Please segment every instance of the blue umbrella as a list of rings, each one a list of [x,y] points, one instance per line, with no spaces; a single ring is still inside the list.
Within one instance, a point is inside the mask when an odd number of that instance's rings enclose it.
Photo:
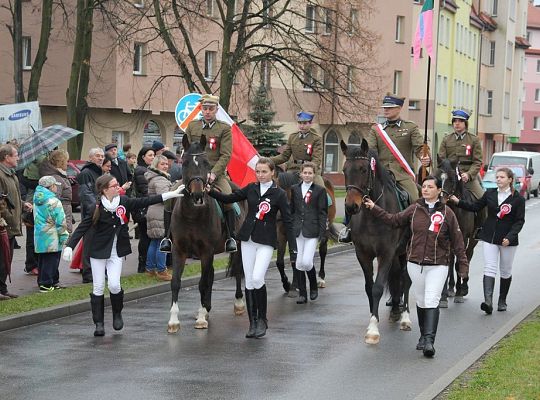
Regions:
[[[60,125],[54,125],[39,130],[35,132],[30,136],[21,141],[18,151],[19,155],[19,161],[16,169],[22,169],[24,168],[38,157],[53,150],[66,141],[82,133],[80,131]]]

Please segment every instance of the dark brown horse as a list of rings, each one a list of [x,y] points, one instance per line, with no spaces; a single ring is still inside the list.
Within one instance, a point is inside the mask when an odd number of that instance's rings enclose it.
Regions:
[[[189,143],[188,137],[184,134],[183,141],[184,153],[182,158],[183,164],[183,181],[185,185],[184,196],[174,206],[171,223],[171,233],[173,245],[173,277],[171,283],[172,303],[168,325],[168,333],[175,333],[180,329],[180,323],[178,317],[178,297],[181,286],[181,278],[188,255],[193,254],[200,258],[201,266],[201,275],[199,283],[201,306],[198,311],[195,328],[202,329],[208,328],[208,314],[211,309],[211,299],[214,276],[213,260],[215,254],[223,253],[227,237],[225,225],[216,206],[216,202],[205,191],[208,173],[212,170],[205,152],[206,136],[202,136],[199,143]],[[234,310],[236,315],[241,315],[245,309],[241,287],[242,269],[240,250],[229,257],[229,273],[236,278],[236,288]],[[238,227],[245,217],[245,203],[240,204],[241,214],[236,223]]]
[[[442,182],[442,189],[443,199],[446,200],[452,195],[469,202],[476,200],[472,194],[465,186],[462,180],[457,178],[460,173],[458,165],[445,158],[445,160],[438,160],[439,167],[435,174]],[[455,257],[451,253],[450,260],[448,278],[443,289],[440,302],[439,307],[444,308],[448,307],[448,297],[455,295],[454,302],[459,303],[463,303],[463,297],[468,294],[468,278],[461,279],[458,274],[459,266]],[[473,255],[476,244],[475,233],[481,222],[474,212],[467,211],[457,207],[449,201],[448,204],[454,212],[457,218],[459,226],[463,236],[467,259],[470,261]]]
[[[327,255],[329,238],[337,241],[338,233],[334,227],[333,222],[336,216],[336,208],[335,191],[331,182],[327,179],[323,178],[328,196],[330,197],[332,203],[328,208],[328,221],[326,234],[319,244],[319,251],[320,265],[317,284],[320,289],[326,287],[325,278],[325,260]],[[278,233],[277,250],[276,265],[280,274],[283,287],[286,293],[297,294],[296,289],[296,274],[293,274],[292,285],[285,272],[285,264],[284,260],[287,243],[286,229],[281,221],[277,224]],[[277,179],[278,185],[286,191],[289,201],[291,197],[291,186],[301,181],[300,177],[295,173],[280,171],[277,167],[276,169],[279,173]],[[293,271],[296,266],[292,265]]]
[[[411,330],[411,322],[409,316],[408,296],[410,285],[410,281],[406,268],[406,259],[405,248],[407,235],[406,228],[393,228],[376,219],[370,211],[363,206],[363,200],[367,195],[380,207],[391,213],[399,212],[400,208],[396,194],[394,181],[384,167],[378,160],[376,153],[368,148],[367,141],[363,139],[361,145],[347,145],[342,140],[340,146],[346,158],[343,169],[345,177],[346,191],[345,207],[351,218],[350,224],[352,241],[365,278],[365,290],[369,301],[371,317],[365,336],[365,342],[369,344],[377,344],[381,338],[378,327],[379,319],[379,304],[384,292],[385,286],[389,288],[392,298],[392,308],[389,320],[396,322],[399,320],[401,330]],[[376,257],[378,262],[377,275],[374,282],[374,267],[373,262]],[[399,304],[402,293],[404,298],[403,308]]]

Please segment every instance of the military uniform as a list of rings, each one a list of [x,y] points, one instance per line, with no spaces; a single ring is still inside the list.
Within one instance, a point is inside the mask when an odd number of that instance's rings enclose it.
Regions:
[[[315,129],[312,128],[304,135],[300,132],[289,135],[287,144],[283,152],[277,156],[271,157],[272,161],[277,165],[286,163],[288,172],[300,173],[302,164],[307,161],[311,161],[316,165],[316,169],[314,179],[315,184],[325,187],[321,174],[321,169],[323,153],[323,142],[321,136],[317,133]]]
[[[198,142],[203,134],[206,136],[206,145],[205,149],[213,172],[216,176],[214,186],[224,194],[228,194],[232,193],[230,185],[226,175],[226,168],[232,153],[232,138],[230,126],[217,120],[207,123],[203,120],[199,120],[190,122],[185,132],[191,142],[196,141]]]
[[[424,143],[424,139],[417,126],[414,122],[399,119],[396,121],[388,121],[383,124],[383,128],[399,150],[411,168],[414,170],[414,156],[420,158],[422,154],[422,148]],[[379,161],[390,171],[394,174],[395,178],[399,185],[409,193],[411,202],[415,201],[419,198],[417,186],[413,179],[403,168],[377,133],[372,127],[366,139],[370,148],[376,150],[378,154]]]
[[[447,134],[441,143],[438,154],[441,159],[448,159],[453,163],[459,162],[459,168],[461,172],[466,172],[469,176],[469,180],[465,185],[474,195],[477,199],[481,198],[484,192],[478,176],[482,165],[482,150],[480,141],[477,136],[466,131],[459,135],[454,132]]]

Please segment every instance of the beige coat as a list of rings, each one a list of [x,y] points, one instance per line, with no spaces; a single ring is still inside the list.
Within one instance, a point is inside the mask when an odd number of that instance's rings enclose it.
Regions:
[[[148,207],[147,214],[147,234],[150,239],[160,239],[165,237],[166,232],[164,218],[164,203],[158,203]],[[148,170],[145,174],[145,177],[148,182],[148,196],[169,192],[172,184],[169,179],[169,175],[161,171],[150,168]]]

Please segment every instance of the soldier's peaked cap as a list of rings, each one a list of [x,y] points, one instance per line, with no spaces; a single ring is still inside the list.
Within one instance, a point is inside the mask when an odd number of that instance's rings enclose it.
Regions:
[[[452,111],[452,119],[461,119],[466,121],[470,118],[470,114],[463,110],[457,109],[459,110],[456,110]]]
[[[396,107],[400,107],[403,106],[405,98],[404,97],[400,97],[394,94],[388,93],[387,94],[383,99],[383,103],[381,107],[386,108]]]
[[[314,114],[306,111],[301,111],[297,113],[296,117],[298,122],[309,122],[313,120],[314,116]]]
[[[206,94],[202,95],[199,101],[200,101],[202,105],[208,104],[217,105],[219,104],[219,98],[220,97],[209,94]]]

